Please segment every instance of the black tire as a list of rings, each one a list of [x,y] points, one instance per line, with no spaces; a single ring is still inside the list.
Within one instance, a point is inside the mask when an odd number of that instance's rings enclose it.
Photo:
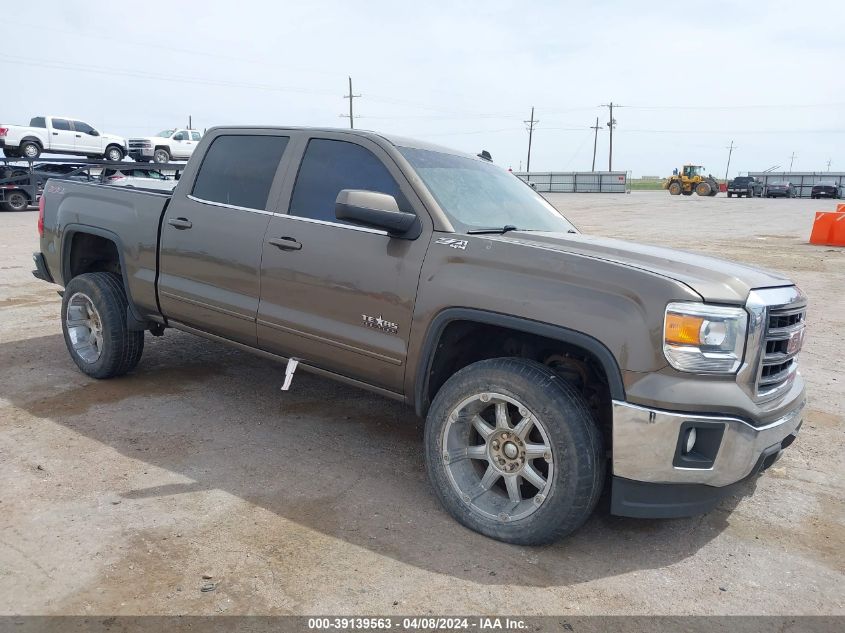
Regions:
[[[675,181],[668,186],[668,190],[671,195],[680,195],[682,191],[682,187],[680,183]]]
[[[727,197],[730,198],[734,195],[730,192],[727,192]],[[737,194],[738,197],[741,197],[741,194]]]
[[[42,150],[41,146],[37,142],[25,140],[21,143],[17,151],[18,156],[31,160],[35,160],[40,157]]]
[[[437,496],[450,515],[466,527],[498,540],[519,545],[538,545],[552,542],[577,530],[592,513],[604,486],[605,460],[602,436],[582,395],[547,367],[537,362],[519,358],[499,358],[477,362],[457,372],[439,390],[428,413],[425,428],[426,463],[429,477]],[[555,466],[548,494],[534,511],[523,518],[514,520],[499,520],[483,515],[469,504],[450,479],[443,450],[443,433],[452,411],[469,396],[488,392],[498,393],[518,400],[543,424],[551,448]]]
[[[14,212],[24,211],[29,207],[29,198],[23,191],[15,190],[5,192],[5,199],[2,206],[5,211]]]
[[[111,145],[106,148],[104,155],[104,159],[113,162],[119,162],[123,160],[124,156],[124,151],[119,147],[115,145]]]
[[[9,148],[4,148],[4,153],[5,157],[10,158],[18,158],[19,156],[18,152]]]
[[[67,285],[64,292],[62,304],[62,326],[65,342],[71,357],[82,372],[94,378],[105,379],[123,375],[132,370],[138,363],[143,353],[144,339],[144,331],[132,331],[127,328],[127,300],[120,276],[113,273],[96,272],[83,274],[73,278]],[[74,348],[67,322],[69,302],[79,293],[89,298],[98,315],[102,330],[102,347],[98,358],[92,362],[86,361]]]
[[[153,162],[158,163],[168,163],[171,158],[169,151],[165,148],[157,148],[154,153]]]

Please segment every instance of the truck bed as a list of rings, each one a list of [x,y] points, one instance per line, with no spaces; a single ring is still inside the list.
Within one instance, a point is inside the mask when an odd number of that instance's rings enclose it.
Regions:
[[[106,186],[99,184],[50,179],[44,187],[44,234],[42,240],[42,252],[51,275],[62,286],[71,266],[80,264],[61,254],[69,252],[76,233],[82,229],[113,241],[117,246],[121,267],[131,305],[135,306],[140,319],[159,314],[155,289],[157,252],[161,218],[173,194],[169,192],[133,188]]]

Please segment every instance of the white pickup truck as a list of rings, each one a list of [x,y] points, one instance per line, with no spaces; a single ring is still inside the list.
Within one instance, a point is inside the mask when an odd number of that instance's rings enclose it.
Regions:
[[[32,118],[29,126],[21,126],[0,124],[0,147],[7,157],[35,160],[43,153],[82,155],[94,158],[104,158],[111,161],[121,161],[127,153],[127,144],[124,138],[114,135],[102,133],[87,123],[68,117],[38,116]]]
[[[146,162],[152,160],[157,163],[166,163],[172,160],[188,160],[201,139],[201,135],[199,131],[188,129],[166,129],[154,136],[149,137],[129,138],[129,156],[137,161]]]

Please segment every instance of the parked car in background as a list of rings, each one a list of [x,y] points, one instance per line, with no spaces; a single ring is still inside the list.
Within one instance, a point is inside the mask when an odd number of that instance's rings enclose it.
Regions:
[[[763,195],[764,184],[753,176],[739,176],[729,182],[727,188],[727,196],[731,198],[734,194],[738,197],[746,196],[747,197],[759,197]]]
[[[129,138],[129,154],[134,160],[144,162],[153,161],[157,163],[166,163],[172,160],[188,160],[202,137],[199,131],[187,129],[166,129],[151,137]]]
[[[9,211],[24,211],[29,207],[36,204],[48,179],[56,179],[71,180],[79,182],[90,182],[97,179],[90,175],[90,165],[83,164],[57,163],[42,163],[33,165],[29,164],[0,164],[0,210]]]
[[[796,196],[796,190],[790,181],[774,181],[767,184],[764,191],[765,198],[783,197],[792,198]]]
[[[840,187],[834,180],[828,180],[824,181],[821,181],[812,186],[811,193],[811,199],[828,198],[836,199],[840,197]]]
[[[39,116],[31,119],[29,126],[21,126],[0,124],[0,146],[7,157],[34,160],[40,157],[42,153],[88,156],[94,158],[104,158],[111,161],[121,161],[127,153],[126,139],[118,136],[102,133],[83,121],[67,117]]]
[[[110,168],[104,169],[100,179],[103,184],[161,190],[171,192],[175,187],[178,181],[156,169],[132,166],[118,169]]]

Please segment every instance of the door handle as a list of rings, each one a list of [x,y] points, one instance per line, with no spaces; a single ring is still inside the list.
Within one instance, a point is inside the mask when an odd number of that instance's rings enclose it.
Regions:
[[[302,248],[302,244],[293,237],[285,236],[278,238],[272,238],[268,240],[268,243],[277,247],[282,250],[299,250]]]
[[[58,132],[52,132],[52,135],[59,135]]]
[[[181,218],[172,218],[168,220],[168,224],[178,229],[183,230],[192,228],[192,222],[185,218],[179,217]]]
[[[78,134],[74,136],[76,136],[76,138],[81,138],[81,136],[82,135]]]

